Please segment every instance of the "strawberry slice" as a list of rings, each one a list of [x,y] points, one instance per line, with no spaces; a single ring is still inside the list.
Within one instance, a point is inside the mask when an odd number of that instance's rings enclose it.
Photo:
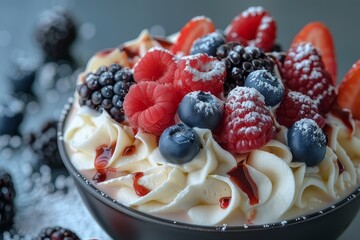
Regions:
[[[302,42],[310,42],[314,46],[320,50],[322,57],[324,63],[326,68],[332,77],[332,82],[335,87],[337,79],[337,66],[336,59],[335,48],[332,36],[330,31],[323,23],[319,22],[311,22],[302,28],[293,40],[292,45]]]
[[[272,51],[275,42],[276,36],[276,31],[277,27],[274,19],[263,7],[259,6],[257,7],[250,7],[235,17],[230,24],[225,30],[225,34],[228,42],[237,42],[245,46],[255,46],[261,48],[266,52]]]
[[[178,37],[176,41],[172,47],[171,50],[174,54],[189,55],[193,42],[197,39],[209,33],[213,32],[217,29],[216,28],[213,22],[208,18],[203,16],[199,16],[191,19],[180,31]]]
[[[337,101],[339,105],[341,108],[345,108],[351,110],[352,113],[354,118],[360,120],[360,80],[360,58],[351,68],[347,73],[339,85]]]

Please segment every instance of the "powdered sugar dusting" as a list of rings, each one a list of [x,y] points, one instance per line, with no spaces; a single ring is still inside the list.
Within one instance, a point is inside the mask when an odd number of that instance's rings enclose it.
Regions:
[[[220,99],[217,98],[209,92],[205,93],[208,94],[208,97],[211,97],[212,101],[203,101],[199,100],[198,96],[201,91],[195,91],[187,94],[187,96],[191,98],[194,102],[195,100],[194,110],[198,111],[199,112],[204,112],[208,115],[214,115],[214,110],[218,111],[216,112],[221,112],[222,110],[222,105],[223,105]]]
[[[274,20],[273,17],[269,16],[265,16],[261,19],[261,23],[258,29],[258,30],[262,31],[268,29],[271,23],[275,21]],[[259,32],[259,34],[261,33],[260,38],[262,34],[262,32]]]
[[[282,81],[266,70],[259,70],[252,72],[253,78],[250,79],[251,83],[255,85],[260,88],[269,90],[269,91],[274,93],[275,94],[281,92],[283,92],[284,88]],[[255,80],[259,78],[265,79],[267,80],[261,81],[257,81]]]
[[[222,76],[223,74],[226,70],[225,64],[221,61],[220,61],[215,58],[211,61],[206,63],[203,63],[199,58],[199,54],[198,54],[191,56],[187,56],[182,59],[186,59],[186,65],[185,70],[193,75],[192,81],[196,82],[199,81],[210,81],[217,77],[218,76]]]
[[[326,144],[326,137],[321,128],[319,128],[317,124],[314,120],[306,118],[303,118],[295,123],[294,128],[302,133],[302,135],[307,136],[312,136],[316,142],[320,145],[325,142]]]
[[[254,7],[250,7],[246,10],[241,13],[241,16],[247,18],[245,17],[260,15],[265,11],[263,7],[261,6],[252,6]]]

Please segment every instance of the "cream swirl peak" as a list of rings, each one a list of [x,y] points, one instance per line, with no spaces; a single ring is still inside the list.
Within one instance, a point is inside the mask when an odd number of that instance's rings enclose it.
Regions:
[[[216,28],[211,19],[204,17],[194,17],[173,38],[163,39],[154,37],[144,30],[138,39],[123,44],[119,47],[95,54],[90,60],[84,73],[79,76],[75,100],[70,115],[66,123],[64,137],[68,153],[75,168],[98,188],[120,203],[146,213],[177,221],[200,225],[221,225],[264,224],[286,220],[320,210],[335,203],[359,186],[360,180],[360,134],[356,108],[344,95],[344,91],[357,73],[360,64],[354,66],[339,87],[339,97],[336,90],[334,65],[329,64],[329,55],[320,55],[322,50],[334,51],[333,46],[311,42],[313,31],[301,31],[301,41],[297,35],[291,48],[285,53],[272,53],[276,33],[276,23],[266,10],[260,7],[253,11],[247,10],[235,18],[227,29],[223,38],[213,33]],[[327,28],[320,24],[310,24],[310,28],[320,29],[327,33],[319,40],[331,37]],[[261,31],[254,36],[244,35],[243,28]],[[357,101],[359,95],[353,92],[352,101]],[[216,53],[213,57],[209,52]]]

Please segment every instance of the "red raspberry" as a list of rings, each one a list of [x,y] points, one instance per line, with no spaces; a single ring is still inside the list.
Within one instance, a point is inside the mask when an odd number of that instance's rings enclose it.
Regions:
[[[134,79],[137,83],[144,81],[155,81],[161,83],[172,83],[174,78],[174,74],[176,69],[176,63],[174,55],[169,51],[163,48],[158,47],[154,47],[147,52],[134,66]]]
[[[142,82],[132,86],[129,91],[124,100],[124,107],[125,114],[131,126],[139,129],[145,132],[152,133],[158,136],[168,127],[175,123],[174,119],[180,99],[177,93],[171,84],[162,84],[154,82]]]
[[[280,124],[285,126],[289,128],[297,121],[303,118],[307,118],[312,119],[317,123],[320,128],[323,128],[325,125],[325,120],[319,113],[318,108],[314,102],[311,98],[299,92],[293,91],[289,91],[285,96],[279,107],[277,108],[276,112],[276,116],[277,120]]]
[[[179,60],[177,64],[177,70],[175,71],[175,75],[173,85],[181,94],[183,96],[190,92],[200,90],[206,92],[211,92],[213,95],[218,96],[223,92],[223,84],[225,80],[226,74],[226,68],[224,63],[216,58],[203,53],[184,57]]]
[[[320,55],[311,43],[305,43],[303,42],[292,46],[287,53],[282,70],[282,77],[287,87],[292,90],[300,92],[308,96],[313,100],[314,100],[322,114],[326,114],[329,110],[336,97],[335,87],[332,84],[331,76],[325,68]]]
[[[255,88],[239,87],[239,86],[231,90],[225,103],[225,106],[223,130],[221,139],[223,143],[224,148],[233,153],[244,153],[261,147],[274,137],[276,130],[275,125],[270,112],[265,105],[264,98]]]
[[[232,20],[231,24],[226,28],[225,33],[228,42],[237,42],[245,46],[255,46],[261,48],[266,52],[272,51],[275,42],[276,36],[276,30],[277,26],[275,21],[263,7],[250,7]]]

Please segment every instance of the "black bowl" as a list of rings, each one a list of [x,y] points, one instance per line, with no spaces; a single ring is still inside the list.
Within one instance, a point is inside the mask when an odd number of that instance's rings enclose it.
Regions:
[[[223,225],[219,226],[201,226],[171,221],[146,214],[125,206],[118,202],[99,190],[89,181],[80,174],[73,166],[66,151],[63,139],[63,132],[67,117],[72,104],[71,98],[69,102],[64,108],[59,122],[58,131],[58,143],[61,156],[64,163],[69,172],[72,177],[83,200],[88,209],[99,224],[113,239],[134,240],[157,240],[161,239],[184,240],[197,240],[202,239],[215,240],[224,239],[228,240],[249,239],[297,239],[301,240],[306,239],[337,239],[345,230],[350,224],[358,212],[360,205],[360,187],[353,192],[346,198],[339,202],[321,211],[294,219],[270,224],[258,225],[228,226]]]

